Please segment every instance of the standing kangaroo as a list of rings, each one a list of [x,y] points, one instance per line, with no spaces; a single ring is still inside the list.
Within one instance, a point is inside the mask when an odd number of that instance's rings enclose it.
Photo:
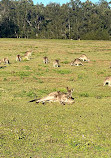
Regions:
[[[59,91],[53,92],[47,95],[47,96],[40,99],[31,100],[30,102],[32,102],[36,101],[36,103],[43,103],[44,104],[46,102],[58,102],[64,105],[67,103],[67,104],[71,104],[74,103],[74,98],[72,96],[73,89],[69,90],[68,86],[67,89],[67,93],[64,93]]]
[[[16,56],[16,61],[21,61],[21,56],[19,55]]]
[[[44,56],[46,57],[43,57],[43,62],[44,64],[48,64],[49,60],[48,61],[48,57]]]

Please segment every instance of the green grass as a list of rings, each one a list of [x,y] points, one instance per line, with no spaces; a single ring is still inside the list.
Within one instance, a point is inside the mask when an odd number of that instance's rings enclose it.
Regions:
[[[109,68],[111,61],[111,41],[82,41],[60,40],[51,40],[5,39],[0,39],[1,59],[4,57],[8,57],[11,64],[0,69],[0,122],[0,131],[1,153],[1,157],[12,158],[52,158],[111,158],[111,87],[103,86],[104,77],[111,76],[111,69]],[[43,104],[29,103],[30,100],[43,97],[54,91],[59,91],[66,92],[67,85],[70,88],[74,88],[73,96],[75,99],[75,103],[71,105],[66,105],[64,106],[58,103],[48,103],[44,105]],[[84,63],[84,66],[78,67],[74,66],[70,66],[70,62],[82,54],[86,54],[92,60],[88,63]],[[33,52],[31,60],[27,61],[16,62],[15,58],[17,54],[23,55],[28,50],[32,50]],[[57,68],[53,68],[53,61],[59,58],[61,67]],[[43,59],[44,55],[48,56],[50,62],[47,65],[43,64]]]
[[[58,74],[63,74],[61,75],[66,74],[70,74],[72,72],[69,70],[64,69],[66,70],[54,70],[54,72]]]

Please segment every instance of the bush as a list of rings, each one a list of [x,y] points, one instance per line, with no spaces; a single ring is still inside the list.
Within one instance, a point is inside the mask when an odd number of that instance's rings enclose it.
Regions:
[[[81,38],[85,40],[109,40],[109,35],[107,30],[102,30],[100,29],[96,31],[91,31],[87,33],[84,34]]]

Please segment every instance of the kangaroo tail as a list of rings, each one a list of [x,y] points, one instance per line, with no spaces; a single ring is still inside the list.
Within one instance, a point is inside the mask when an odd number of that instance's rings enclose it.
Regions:
[[[28,102],[33,102],[38,100],[39,99],[35,99]]]

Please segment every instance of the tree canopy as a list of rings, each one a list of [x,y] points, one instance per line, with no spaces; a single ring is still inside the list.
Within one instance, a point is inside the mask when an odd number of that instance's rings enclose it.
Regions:
[[[88,0],[87,1],[82,3],[80,0],[70,0],[70,2],[62,5],[55,3],[50,3],[44,7],[43,3],[34,5],[32,0],[1,0],[0,3],[0,38],[36,38],[59,39],[72,39],[76,40],[80,38],[80,39],[97,40],[107,40],[111,39],[111,2],[108,3],[108,2],[104,0],[100,0],[99,2],[95,4]]]

